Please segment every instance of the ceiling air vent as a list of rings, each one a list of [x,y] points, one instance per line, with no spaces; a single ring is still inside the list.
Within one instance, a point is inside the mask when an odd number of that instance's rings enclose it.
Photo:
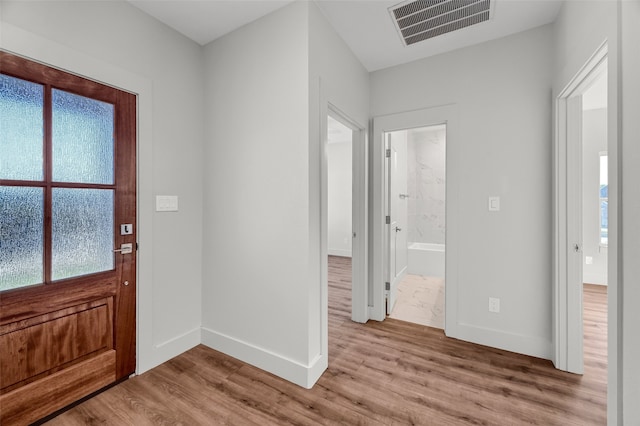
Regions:
[[[399,4],[389,9],[397,29],[403,41],[406,46],[489,20],[491,13],[491,0],[411,0]]]

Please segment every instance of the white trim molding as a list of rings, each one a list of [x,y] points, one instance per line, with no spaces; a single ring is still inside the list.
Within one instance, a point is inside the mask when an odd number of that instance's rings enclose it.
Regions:
[[[202,327],[202,344],[266,371],[305,388],[310,389],[328,367],[327,358],[319,355],[307,365],[262,348],[234,338],[207,328]]]

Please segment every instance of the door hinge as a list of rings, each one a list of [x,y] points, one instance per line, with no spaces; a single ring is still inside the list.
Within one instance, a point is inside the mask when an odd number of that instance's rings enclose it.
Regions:
[[[390,282],[385,282],[385,290],[388,291],[390,290]]]
[[[136,250],[137,251],[139,247],[138,243],[136,242],[135,248]]]
[[[392,157],[391,156],[391,149],[386,149],[385,153],[385,157],[388,158]]]
[[[391,219],[390,216],[386,216],[385,220],[385,224],[389,224],[391,223]]]

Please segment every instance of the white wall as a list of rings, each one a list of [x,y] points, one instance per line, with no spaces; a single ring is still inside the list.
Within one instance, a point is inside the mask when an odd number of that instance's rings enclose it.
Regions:
[[[640,243],[640,193],[637,186],[640,181],[640,99],[640,51],[638,47],[640,43],[640,0],[621,1],[621,74],[622,78],[621,107],[622,121],[621,144],[621,198],[623,202],[619,234],[621,238],[621,265],[619,277],[620,295],[617,301],[621,311],[616,313],[623,324],[619,349],[618,390],[621,396],[618,401],[622,405],[610,407],[614,410],[619,410],[618,417],[619,424],[630,425],[640,424],[640,365],[640,316],[638,308],[640,304],[640,287],[637,282],[640,275]]]
[[[608,70],[607,103],[608,107],[607,130],[609,141],[618,141],[618,9],[618,2],[603,0],[598,1],[570,1],[564,3],[554,25],[554,47],[553,98],[555,99],[602,44],[607,40],[608,48]],[[618,362],[619,340],[619,318],[618,307],[621,303],[622,294],[619,290],[620,284],[618,278],[618,234],[623,231],[618,226],[618,211],[617,207],[619,186],[616,168],[611,166],[617,162],[618,150],[618,143],[610,143],[608,147],[609,165],[609,225],[608,272],[608,423],[612,425],[622,421],[622,394],[620,390],[623,365]]]
[[[139,273],[138,288],[139,294],[138,371],[144,371],[200,343],[200,319],[202,219],[202,203],[203,77],[202,52],[199,46],[125,2],[60,2],[56,1],[12,2],[2,1],[0,5],[2,24],[0,43],[2,47],[38,60],[139,93],[139,200]],[[180,211],[176,213],[154,213],[154,194],[171,194],[180,196]]]
[[[321,98],[330,100],[355,119],[367,120],[367,73],[325,21],[313,3],[295,2],[205,46],[205,66],[206,126],[204,192],[204,258],[202,304],[203,343],[306,387],[311,387],[327,366],[326,284],[321,280],[321,159],[323,155],[320,137],[322,127],[326,128],[326,104],[321,114]]]
[[[325,138],[322,129],[326,129],[329,104],[347,118],[355,128],[366,130],[369,116],[369,74],[345,43],[337,34],[322,14],[315,2],[309,2],[309,96],[309,145],[310,223],[310,251],[312,259],[322,259],[319,263],[310,263],[309,276],[312,292],[310,296],[309,323],[312,330],[319,326],[321,330],[320,341],[311,340],[311,351],[318,350],[326,360],[328,348],[327,286],[326,199],[326,163]],[[357,174],[362,166],[362,174],[366,173],[363,154],[362,162],[359,155],[354,155],[353,162],[355,172],[354,187],[359,188],[362,183]],[[365,232],[359,232],[358,238],[351,241],[354,246],[358,245],[360,251],[364,251]],[[366,140],[354,142],[354,152],[366,151]],[[354,258],[354,280],[358,280],[361,273],[359,260]],[[354,289],[354,300],[361,300],[356,289]],[[362,311],[365,306],[354,306],[354,310]],[[353,214],[360,216],[360,211],[356,210]],[[363,273],[362,280],[367,280]],[[366,294],[361,299],[366,300]]]
[[[375,116],[455,103],[459,111],[459,148],[463,155],[460,163],[451,165],[449,172],[459,177],[459,193],[446,195],[458,198],[460,205],[459,211],[448,214],[458,214],[459,254],[447,253],[447,261],[457,265],[459,286],[457,338],[547,358],[551,356],[551,121],[551,28],[546,26],[509,37],[372,73],[371,78],[371,113]],[[487,197],[501,196],[501,212],[487,212]],[[488,297],[501,298],[501,314],[488,313]]]
[[[327,205],[328,213],[328,255],[351,257],[352,253],[352,141],[345,141],[329,142],[326,149],[328,169],[328,201]]]
[[[309,257],[309,234],[308,47],[307,7],[301,3],[294,3],[219,39],[205,46],[206,143],[205,148],[204,202],[203,343],[303,385],[307,383],[306,375],[315,360],[307,349],[311,333],[306,316],[309,305],[308,263],[320,261]]]
[[[583,112],[582,154],[583,174],[583,194],[582,198],[583,208],[583,253],[585,260],[583,267],[583,283],[607,285],[607,246],[600,246],[600,152],[607,152],[607,108],[599,109],[587,110]],[[592,257],[592,264],[586,264],[586,256]]]

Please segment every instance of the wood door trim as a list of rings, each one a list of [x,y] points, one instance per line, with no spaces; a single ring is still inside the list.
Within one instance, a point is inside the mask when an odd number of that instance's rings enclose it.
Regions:
[[[136,146],[135,142],[136,128],[136,97],[124,92],[119,92],[117,99],[119,107],[116,113],[116,139],[120,142],[115,145],[115,161],[122,173],[116,176],[117,192],[116,196],[121,202],[114,219],[116,224],[130,223],[128,218],[137,218],[136,203]],[[116,380],[122,379],[135,372],[136,360],[136,295],[137,291],[136,276],[137,248],[131,254],[116,255],[116,262],[122,262],[121,266],[117,269],[120,273],[116,287],[117,293],[115,311],[115,335],[114,347],[117,353],[116,364]],[[137,247],[136,237],[137,231],[134,227],[134,235],[116,235],[115,245],[119,246],[124,243],[130,243]],[[130,139],[134,140],[130,143],[121,143]]]
[[[115,350],[110,350],[95,357],[53,374],[37,382],[31,383],[0,396],[0,407],[2,407],[2,423],[9,425],[27,425],[80,399],[114,382],[115,378],[114,370],[116,355]],[[26,411],[24,407],[30,407]]]
[[[42,64],[0,50],[0,63],[2,63],[2,73],[11,76],[36,83],[44,86],[48,85],[53,89],[58,89],[88,97],[104,102],[111,103],[115,103],[114,88],[107,85]],[[115,89],[119,91],[122,89]]]

